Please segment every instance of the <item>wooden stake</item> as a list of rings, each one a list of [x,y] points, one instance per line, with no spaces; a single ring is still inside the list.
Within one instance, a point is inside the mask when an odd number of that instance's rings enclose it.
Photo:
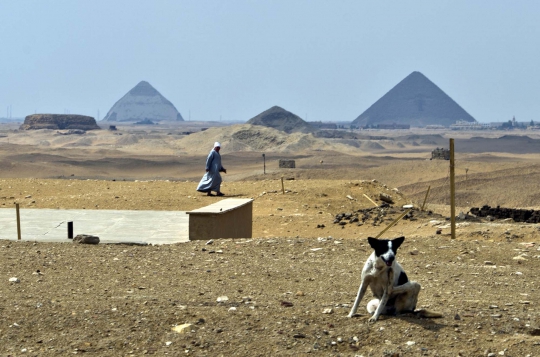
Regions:
[[[282,175],[281,180],[282,190],[282,194],[285,194],[284,185],[284,179]]]
[[[426,193],[425,198],[423,202],[423,204],[421,208],[421,211],[424,211],[424,207],[430,191],[430,186],[428,186],[428,189]]]
[[[374,238],[378,238],[381,237],[384,232],[385,232],[394,225],[400,220],[413,209],[409,209],[403,213],[390,224]]]
[[[16,210],[17,228],[18,240],[21,240],[21,233],[20,216],[19,207],[19,203],[16,203]]]
[[[450,139],[450,194],[451,216],[451,239],[455,239],[456,232],[455,231],[455,176],[454,153],[454,139]]]
[[[362,195],[364,196],[377,207],[380,206],[375,202],[370,198],[370,197],[365,194]]]

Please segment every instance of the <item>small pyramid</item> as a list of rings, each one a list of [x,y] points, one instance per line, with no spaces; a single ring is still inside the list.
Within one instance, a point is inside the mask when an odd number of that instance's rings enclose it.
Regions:
[[[289,133],[297,132],[308,133],[313,131],[313,127],[298,116],[278,106],[274,106],[269,109],[252,118],[247,122],[248,124],[265,126]]]
[[[476,120],[436,85],[421,73],[415,71],[405,78],[354,120],[351,124],[361,127],[370,126],[375,126],[379,124],[408,124],[412,126],[419,127],[430,125],[440,125],[449,126],[459,120],[470,122],[476,122]]]
[[[114,104],[102,121],[121,122],[158,121],[184,121],[184,119],[172,103],[164,97],[151,85],[145,81],[141,81],[125,95]]]

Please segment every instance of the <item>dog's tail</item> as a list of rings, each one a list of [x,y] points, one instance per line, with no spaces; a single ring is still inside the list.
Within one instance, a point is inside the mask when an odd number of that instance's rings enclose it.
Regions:
[[[414,310],[414,315],[419,318],[441,318],[444,316],[440,313],[434,312],[424,309]]]

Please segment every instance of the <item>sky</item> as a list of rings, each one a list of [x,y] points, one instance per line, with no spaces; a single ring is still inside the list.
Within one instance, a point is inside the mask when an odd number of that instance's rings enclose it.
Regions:
[[[419,1],[305,0],[113,0],[74,1],[70,0],[0,0],[0,117],[7,116],[10,107],[12,118],[37,113],[65,113],[89,115],[101,120],[117,100],[142,80],[147,81],[176,106],[186,121],[246,121],[276,104],[308,121],[352,121],[411,72],[420,71],[451,97],[479,122],[507,121],[515,117],[519,121],[540,120],[540,2],[523,0],[512,1],[438,0]]]

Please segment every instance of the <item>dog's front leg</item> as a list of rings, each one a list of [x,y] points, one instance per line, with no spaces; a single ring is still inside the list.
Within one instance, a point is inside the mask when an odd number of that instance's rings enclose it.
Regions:
[[[384,291],[378,306],[374,314],[368,321],[369,323],[373,323],[377,321],[378,318],[385,309],[390,296],[392,294],[393,282],[393,269],[389,269],[388,274],[388,282]]]
[[[361,285],[360,286],[353,306],[348,316],[346,316],[350,318],[355,315],[358,308],[360,302],[365,294],[366,291],[369,284],[367,283],[366,279],[362,279]]]

